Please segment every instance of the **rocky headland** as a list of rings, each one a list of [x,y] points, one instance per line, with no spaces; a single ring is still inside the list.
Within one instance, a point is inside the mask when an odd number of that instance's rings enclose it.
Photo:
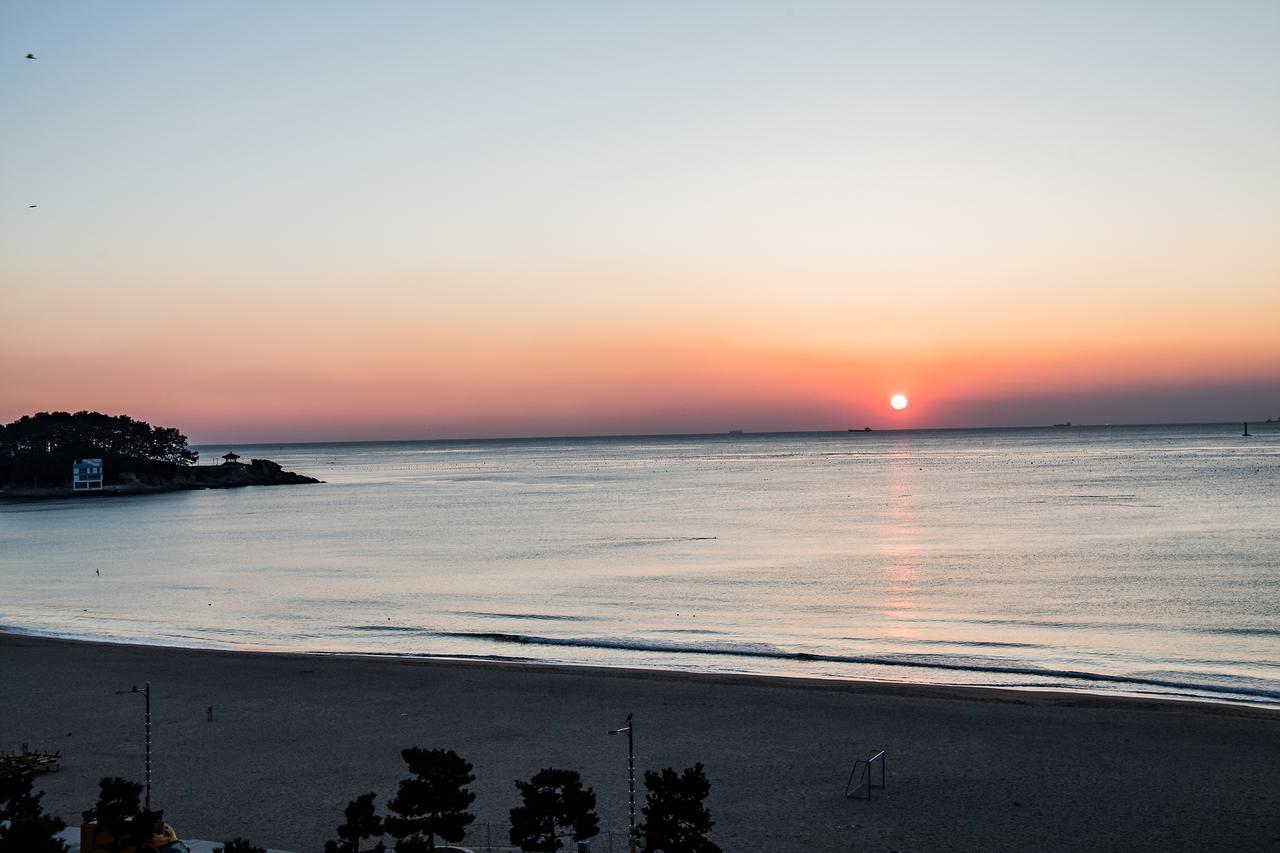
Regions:
[[[109,483],[99,490],[74,492],[70,484],[46,487],[0,487],[0,498],[27,499],[73,497],[96,497],[143,494],[175,491],[236,488],[248,486],[265,486],[315,484],[323,482],[317,479],[285,470],[278,463],[263,459],[252,459],[248,463],[230,462],[213,465],[194,465],[178,466],[169,473],[140,475],[122,472],[117,481]]]

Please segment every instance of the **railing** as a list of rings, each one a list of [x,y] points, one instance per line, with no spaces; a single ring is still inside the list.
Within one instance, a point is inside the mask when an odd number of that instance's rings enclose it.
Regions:
[[[884,789],[886,782],[886,754],[883,749],[873,753],[866,759],[859,759],[855,761],[845,788],[845,799],[851,799],[857,796],[859,790],[865,788],[865,799],[871,800],[873,786]],[[880,780],[878,785],[874,784],[872,766],[878,763],[880,770]]]
[[[509,823],[482,823],[478,821],[468,825],[464,839],[451,846],[478,853],[519,853],[519,846],[510,844]],[[626,832],[619,833],[602,830],[598,834],[587,841],[581,849],[588,850],[592,853],[627,853],[630,849]],[[561,853],[576,853],[580,848],[578,843],[571,839],[566,838],[561,840]],[[437,847],[449,846],[437,837],[436,842]]]

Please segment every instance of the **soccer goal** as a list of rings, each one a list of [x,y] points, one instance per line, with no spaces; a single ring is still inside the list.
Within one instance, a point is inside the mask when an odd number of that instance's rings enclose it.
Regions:
[[[865,790],[865,799],[871,799],[873,788],[885,789],[886,779],[886,754],[883,749],[870,754],[866,759],[856,759],[846,784],[845,795],[848,800],[859,796],[859,792]],[[879,783],[874,782],[876,775],[872,769],[878,765],[878,771]]]

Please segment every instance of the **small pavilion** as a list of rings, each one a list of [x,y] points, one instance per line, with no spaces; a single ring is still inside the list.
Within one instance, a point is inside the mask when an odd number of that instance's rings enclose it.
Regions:
[[[224,459],[224,464],[233,464],[237,462],[241,457],[233,452],[228,452],[221,457]]]

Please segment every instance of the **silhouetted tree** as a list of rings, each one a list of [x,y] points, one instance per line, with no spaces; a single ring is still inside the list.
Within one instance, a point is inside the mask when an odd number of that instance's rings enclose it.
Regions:
[[[361,853],[361,842],[366,839],[383,835],[385,831],[384,820],[376,815],[375,792],[369,792],[349,802],[345,810],[346,822],[336,828],[339,840],[326,842],[325,853]],[[366,853],[384,853],[385,845],[380,841]]]
[[[40,801],[44,793],[32,793],[32,778],[25,774],[18,774],[0,779],[0,853],[65,853],[68,849],[66,843],[55,836],[67,826],[58,818],[45,813]]]
[[[109,834],[110,840],[107,849],[115,853],[150,842],[154,836],[156,827],[162,821],[162,812],[141,809],[139,803],[142,786],[118,776],[100,779],[100,792],[98,801],[94,809],[94,817],[98,831]]]
[[[515,781],[524,804],[510,810],[511,825],[510,841],[528,853],[550,853],[562,849],[561,838],[571,837],[577,841],[584,841],[599,834],[598,817],[595,811],[596,797],[592,789],[583,787],[580,775],[577,771],[547,768],[534,775],[529,782]]]
[[[644,776],[647,792],[647,804],[642,810],[645,820],[638,828],[645,841],[644,853],[720,853],[720,848],[706,837],[714,825],[709,811],[704,804],[710,790],[710,784],[706,777],[701,762],[679,774],[672,768],[665,768],[659,773],[647,771]]]
[[[435,836],[451,843],[461,841],[468,825],[476,818],[467,809],[476,797],[467,787],[475,778],[471,764],[451,750],[414,748],[403,749],[401,753],[412,776],[401,781],[395,798],[387,804],[393,814],[385,820],[386,832],[396,839],[395,850],[399,853],[415,853],[422,850],[435,850]]]
[[[172,474],[177,468],[192,464],[198,456],[189,449],[186,437],[175,428],[155,427],[124,415],[111,416],[96,412],[81,411],[74,414],[63,412],[43,412],[23,417],[0,428],[0,483],[12,483],[25,486],[66,484],[70,479],[70,465],[77,458],[102,458],[111,478],[125,470],[137,474]]]
[[[254,845],[249,841],[238,837],[229,841],[223,842],[223,846],[214,848],[213,853],[266,853],[266,848]]]

